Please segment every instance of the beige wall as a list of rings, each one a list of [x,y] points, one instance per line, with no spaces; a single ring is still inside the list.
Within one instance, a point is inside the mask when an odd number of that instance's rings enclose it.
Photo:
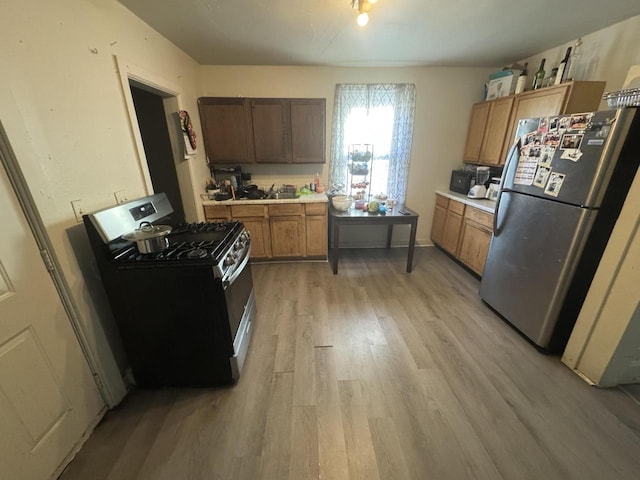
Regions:
[[[605,91],[616,91],[622,89],[628,71],[631,66],[640,64],[640,15],[601,30],[592,33],[583,37],[582,53],[576,67],[577,80],[603,80],[607,82]],[[558,66],[568,47],[575,44],[575,40],[545,51],[523,60],[529,62],[529,73],[531,74],[536,71],[542,58],[546,58],[546,71],[550,72],[552,68]],[[606,103],[602,102],[601,109],[606,109]]]
[[[493,68],[341,68],[319,67],[247,67],[203,66],[203,95],[208,96],[282,97],[323,97],[327,99],[327,162],[319,172],[326,185],[328,175],[334,91],[336,83],[362,83],[407,82],[416,84],[416,111],[409,180],[406,203],[420,214],[417,235],[418,244],[431,244],[429,234],[435,199],[434,190],[448,187],[450,171],[461,164],[471,104],[482,99],[484,82]],[[311,165],[276,168],[269,166],[246,166],[253,175],[254,184],[265,185],[284,182],[298,184],[308,183],[320,167]],[[380,231],[380,239],[375,234],[363,236],[359,244],[384,242],[385,232]],[[404,240],[402,233],[394,237],[394,244]]]
[[[96,288],[99,281],[83,236],[83,226],[76,223],[70,202],[79,198],[86,212],[115,204],[114,192],[125,189],[130,199],[143,195],[146,188],[141,176],[121,86],[115,67],[114,56],[178,87],[183,107],[195,114],[201,81],[199,65],[114,0],[31,0],[27,2],[2,1],[0,20],[0,65],[0,120],[4,126],[52,241],[93,348],[98,354],[109,384],[117,395],[124,392],[119,370],[108,342],[113,341],[118,352],[117,334],[103,297]],[[205,164],[202,153],[188,162]],[[199,133],[198,114],[193,116]]]

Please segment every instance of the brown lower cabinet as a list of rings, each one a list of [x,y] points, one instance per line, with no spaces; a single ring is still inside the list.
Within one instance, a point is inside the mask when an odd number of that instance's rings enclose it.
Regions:
[[[205,220],[212,221],[237,220],[242,222],[251,235],[252,241],[251,258],[257,260],[300,259],[326,259],[328,251],[327,232],[327,204],[320,202],[314,203],[290,203],[238,205],[204,205]]]
[[[327,258],[328,251],[327,228],[327,205],[323,203],[305,203],[306,243],[306,253],[307,257]]]
[[[443,237],[441,246],[446,250],[453,255],[456,255],[458,250],[458,246],[465,208],[465,204],[453,200],[449,200]]]
[[[434,243],[445,250],[478,275],[482,275],[488,251],[492,233],[493,215],[458,201],[436,194],[436,204],[432,223],[431,238]]]
[[[272,204],[268,206],[272,245],[272,256],[276,258],[299,257],[304,257],[306,237],[305,233],[304,210],[304,205],[300,204],[290,204]]]
[[[482,211],[472,207],[467,206],[462,227],[459,250],[457,255],[461,262],[465,264],[478,275],[482,275],[491,239],[493,219],[493,215]]]

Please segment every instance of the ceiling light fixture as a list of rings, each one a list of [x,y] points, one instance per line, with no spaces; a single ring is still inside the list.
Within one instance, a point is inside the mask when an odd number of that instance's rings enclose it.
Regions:
[[[371,7],[374,2],[375,4],[377,0],[351,0],[351,5],[353,9],[358,11],[357,22],[359,26],[363,27],[368,24],[369,18],[369,12],[371,11]]]
[[[363,27],[368,24],[369,18],[368,13],[366,12],[363,12],[359,13],[356,20],[358,25],[362,27]]]

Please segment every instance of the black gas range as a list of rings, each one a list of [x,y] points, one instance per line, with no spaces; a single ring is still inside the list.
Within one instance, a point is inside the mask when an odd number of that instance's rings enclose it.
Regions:
[[[171,215],[173,211],[165,194],[158,194],[92,213],[84,217],[84,222],[109,301],[137,384],[146,387],[175,386],[207,386],[231,382],[239,377],[247,352],[251,328],[256,312],[250,262],[251,238],[241,223],[236,221],[209,223],[172,224]],[[140,253],[135,243],[123,239],[122,235],[136,230],[143,221],[154,225],[168,225],[173,228],[167,237],[167,247],[154,253]]]

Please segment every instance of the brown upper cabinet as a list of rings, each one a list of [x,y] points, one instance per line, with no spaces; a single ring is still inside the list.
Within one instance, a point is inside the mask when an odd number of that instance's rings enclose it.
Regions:
[[[473,105],[464,158],[465,162],[493,165],[499,165],[505,135],[508,128],[514,98],[511,96]]]
[[[222,163],[252,163],[254,156],[253,135],[249,105],[249,100],[240,98],[215,98],[203,97],[198,102],[205,147],[209,163],[213,164]]]
[[[485,165],[503,165],[514,138],[518,119],[594,111],[598,109],[605,86],[605,82],[585,81],[573,81],[562,84],[490,101],[473,104],[463,159],[465,163],[475,163]]]
[[[322,98],[316,99],[242,98],[212,97],[201,97],[198,102],[206,152],[209,164],[264,163],[325,163],[325,124],[326,100]]]
[[[325,163],[325,109],[326,111],[325,99],[290,99],[290,106],[291,132],[291,159],[292,163]]]
[[[255,163],[290,163],[290,158],[290,119],[287,101],[282,99],[250,99],[253,141],[255,152]]]

